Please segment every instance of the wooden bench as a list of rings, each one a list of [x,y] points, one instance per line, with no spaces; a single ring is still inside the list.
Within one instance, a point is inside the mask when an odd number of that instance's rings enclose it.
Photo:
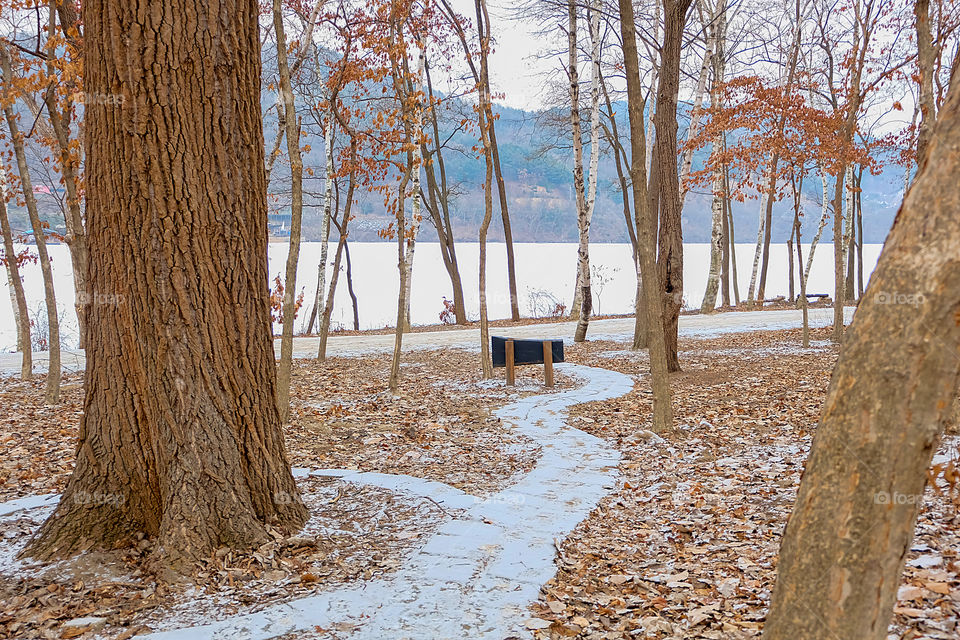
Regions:
[[[554,387],[553,362],[564,362],[563,340],[547,340],[517,339],[505,337],[491,336],[491,342],[492,361],[494,367],[505,367],[507,385],[513,386],[515,382],[515,367],[521,365],[544,364],[545,386]]]

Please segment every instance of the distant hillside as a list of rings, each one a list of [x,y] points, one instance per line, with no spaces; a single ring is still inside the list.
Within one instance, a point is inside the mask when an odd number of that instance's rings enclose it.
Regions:
[[[545,145],[556,138],[557,132],[539,125],[535,113],[498,106],[497,134],[515,242],[574,242],[577,238],[575,207],[572,185],[572,155],[569,148],[542,152]],[[460,133],[451,139],[463,152],[448,150],[444,155],[449,183],[459,190],[452,207],[457,239],[475,242],[482,218],[484,163],[469,151],[476,141]],[[865,175],[863,188],[864,234],[866,242],[883,242],[902,198],[902,169],[892,168],[877,176]],[[597,242],[628,242],[613,156],[605,153],[600,160],[599,192],[590,237]],[[365,241],[378,239],[377,232],[389,222],[378,194],[361,193],[355,211],[357,216],[351,223],[351,239]],[[708,242],[710,235],[710,194],[693,192],[688,195],[683,212],[683,239],[688,242]],[[748,242],[756,238],[760,200],[734,204],[735,236],[738,241]],[[810,240],[820,212],[820,184],[817,176],[811,176],[805,189],[804,239]],[[774,206],[773,240],[784,243],[789,238],[793,206],[783,201]],[[305,210],[304,231],[306,240],[318,240],[320,235],[319,201],[314,199]],[[322,174],[322,144],[317,140],[304,162]],[[502,240],[502,229],[495,195],[494,220],[489,236],[492,241]],[[425,219],[420,236],[421,240],[432,240],[436,237],[429,219]],[[315,195],[323,191],[318,176],[310,189]],[[280,170],[272,187],[278,188],[286,178]],[[828,225],[822,240],[830,242],[832,235]],[[268,122],[266,137],[272,139],[271,126]],[[284,209],[282,201],[273,206]]]
[[[558,132],[538,123],[535,113],[498,106],[497,133],[514,238],[518,242],[574,242],[578,239],[572,181],[572,154],[569,148],[542,151],[551,141],[556,142]],[[458,192],[451,206],[457,240],[476,241],[483,213],[484,162],[473,155],[474,138],[461,133],[451,139],[452,148],[444,153],[449,185]],[[864,238],[869,243],[883,242],[902,198],[903,169],[894,167],[877,176],[863,176]],[[591,229],[593,242],[628,242],[613,156],[601,155],[598,199]],[[303,163],[315,173],[305,183],[304,240],[313,241],[320,239],[320,198],[323,191],[323,142],[305,132],[304,143],[311,145]],[[379,240],[377,232],[389,223],[380,195],[358,190],[358,202],[354,209],[356,217],[350,224],[350,239],[362,241]],[[686,242],[710,242],[710,194],[693,192],[688,195],[683,212],[683,235]],[[735,236],[738,242],[752,242],[756,237],[760,203],[756,200],[734,204]],[[812,175],[805,186],[804,241],[810,241],[820,212],[820,177]],[[289,179],[288,169],[282,159],[276,164],[270,190],[277,195],[270,201],[271,212],[289,211],[284,195]],[[785,242],[789,236],[793,208],[786,202],[774,206],[773,241]],[[38,195],[38,203],[53,229],[64,231],[57,195]],[[15,228],[25,230],[31,228],[24,208],[9,204]],[[494,198],[494,219],[489,234],[490,241],[502,241],[503,236],[496,196]],[[419,239],[429,241],[437,237],[426,214]],[[265,140],[273,141],[277,123],[269,118],[265,124]],[[832,241],[831,225],[827,226],[822,240]],[[264,107],[270,107],[271,96],[264,95]],[[702,165],[703,151],[694,166]],[[44,174],[38,167],[34,178]],[[58,185],[50,185],[56,193]]]

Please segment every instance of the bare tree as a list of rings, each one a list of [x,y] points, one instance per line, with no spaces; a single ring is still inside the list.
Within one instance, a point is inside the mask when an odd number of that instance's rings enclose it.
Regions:
[[[628,107],[631,141],[631,172],[639,253],[639,261],[642,280],[649,283],[655,281],[657,268],[654,248],[656,221],[649,206],[644,151],[646,145],[644,129],[644,108],[643,89],[640,82],[639,61],[636,42],[636,28],[632,0],[619,0],[620,27],[623,44],[624,67],[627,79]],[[643,290],[644,304],[649,326],[649,354],[653,400],[653,429],[659,433],[672,428],[673,418],[665,338],[661,328],[663,324],[662,304],[659,292],[655,286],[644,286]]]
[[[29,315],[25,295],[22,279],[19,271],[18,256],[15,249],[12,229],[10,224],[6,205],[7,193],[6,171],[0,162],[0,230],[2,234],[3,246],[8,283],[17,331],[17,347],[21,352],[21,378],[25,380],[32,378],[32,350]]]

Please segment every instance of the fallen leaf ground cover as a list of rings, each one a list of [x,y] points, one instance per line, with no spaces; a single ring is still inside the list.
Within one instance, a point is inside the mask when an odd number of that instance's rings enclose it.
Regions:
[[[759,636],[774,584],[778,549],[838,353],[825,330],[817,330],[810,350],[801,348],[799,331],[757,332],[704,340],[680,340],[682,372],[672,377],[676,431],[659,435],[649,432],[651,403],[646,355],[625,351],[622,344],[593,342],[569,350],[568,360],[608,368],[636,376],[634,392],[615,400],[581,405],[572,410],[572,425],[606,439],[623,452],[618,488],[558,547],[558,573],[544,588],[528,625],[541,638],[580,638],[594,640],[613,638],[746,638]],[[957,638],[960,601],[958,517],[948,470],[955,465],[957,438],[948,435],[934,461],[942,466],[938,479],[927,492],[890,632],[893,638]]]
[[[298,482],[312,517],[305,528],[292,537],[275,532],[273,541],[249,552],[221,550],[197,567],[190,581],[168,584],[152,564],[150,540],[135,540],[129,550],[85,553],[76,561],[41,566],[14,560],[15,553],[53,510],[50,506],[0,517],[0,638],[127,637],[162,626],[199,624],[350,583],[383,577],[398,568],[443,522],[459,513],[429,499],[329,477],[312,477]],[[504,426],[492,412],[519,396],[542,392],[542,371],[535,367],[519,368],[516,387],[509,388],[500,380],[482,382],[477,353],[451,352],[415,352],[404,357],[402,390],[394,396],[386,388],[389,360],[386,356],[295,362],[292,380],[292,419],[284,429],[290,462],[297,467],[350,469],[408,475],[447,483],[481,497],[506,486],[534,466],[540,447]],[[6,407],[0,439],[0,501],[62,491],[73,467],[82,400],[82,375],[66,378],[62,404],[50,408],[43,403],[43,376],[25,382],[9,378],[0,380],[0,404]],[[566,388],[574,382],[559,374],[556,389]]]
[[[759,636],[775,577],[777,551],[837,355],[824,330],[816,330],[810,350],[801,348],[799,331],[759,332],[680,341],[683,371],[672,378],[677,431],[656,436],[649,431],[650,400],[646,354],[629,351],[622,342],[593,341],[567,348],[568,361],[613,369],[635,377],[635,389],[623,398],[573,407],[569,423],[606,440],[623,453],[618,486],[566,540],[558,541],[557,573],[532,608],[528,627],[540,638],[743,638]],[[69,626],[70,621],[92,615],[107,637],[123,638],[172,620],[186,625],[249,610],[342,585],[389,575],[447,518],[457,516],[427,499],[330,478],[300,481],[313,517],[307,529],[246,553],[221,551],[197,567],[192,583],[165,584],[151,568],[149,540],[121,552],[90,554],[73,565],[0,574],[0,638],[89,637],[96,627]],[[517,387],[508,390],[501,380],[481,381],[477,353],[448,350],[405,354],[402,391],[395,396],[386,391],[387,356],[295,362],[291,424],[285,427],[288,453],[293,466],[401,473],[450,484],[479,497],[503,489],[534,467],[539,446],[507,429],[493,412],[521,395],[544,392],[541,367],[520,367]],[[957,638],[960,603],[956,432],[954,428],[938,451],[898,600],[891,638]],[[60,491],[72,467],[82,400],[82,376],[67,377],[62,405],[44,407],[42,375],[34,381],[0,380],[0,500]],[[0,565],[11,566],[11,554],[50,511],[40,509],[0,519]],[[317,630],[317,637],[338,637],[339,629]],[[558,374],[559,389],[577,382]]]

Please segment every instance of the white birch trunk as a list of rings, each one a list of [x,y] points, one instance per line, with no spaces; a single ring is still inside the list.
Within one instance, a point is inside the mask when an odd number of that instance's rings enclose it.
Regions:
[[[712,27],[708,26],[705,45],[705,50],[694,98],[687,135],[687,141],[694,139],[698,134],[701,118],[700,109],[701,109],[713,53],[717,45],[719,26]],[[692,166],[694,150],[692,146],[684,151],[680,176],[680,204],[682,208],[688,190],[687,185]],[[698,0],[704,8],[711,24],[714,20],[714,15],[707,0]]]
[[[841,247],[842,259],[841,258],[842,271],[844,275],[844,301],[851,299],[851,291],[846,291],[846,280],[847,262],[852,235],[854,194],[853,193],[853,171],[852,167],[848,166],[844,178],[845,185],[844,192],[844,227]]]
[[[648,108],[648,118],[646,126],[645,141],[646,139],[645,160],[646,174],[649,178],[651,174],[653,147],[654,147],[654,128],[653,119],[656,107],[655,98],[658,82],[658,76],[659,64],[657,60],[652,60],[652,72],[650,96],[647,102]],[[653,40],[659,43],[660,7],[661,0],[654,0],[655,7],[655,11],[653,23]]]
[[[328,115],[328,119],[325,125],[324,134],[326,157],[326,166],[324,200],[322,211],[321,228],[321,251],[318,266],[318,283],[314,305],[320,321],[317,333],[322,333],[326,306],[325,290],[329,243],[329,232],[332,213],[334,173],[333,156],[333,114],[331,105],[331,110]]]
[[[828,194],[828,182],[826,173],[821,164],[820,168],[822,189],[822,199],[821,216],[813,239],[811,245],[806,264],[802,277],[805,285],[808,280],[813,261],[815,251],[821,238],[823,231],[826,227],[828,222],[829,207]]]
[[[600,86],[600,55],[601,49],[600,26],[600,0],[591,0],[591,15],[589,28],[592,46],[591,53],[591,77],[590,162],[588,180],[586,208],[579,221],[578,270],[581,274],[581,309],[575,334],[575,341],[581,341],[585,339],[592,308],[592,292],[590,274],[589,247],[589,232],[597,195],[600,127],[599,112]]]
[[[711,242],[711,256],[707,284],[701,308],[701,313],[709,313],[715,310],[722,262],[722,250],[723,240],[722,227],[724,210],[723,203],[723,172],[720,166],[714,168],[713,183],[712,217]],[[714,143],[715,147],[719,149],[722,144],[722,133],[716,136]]]
[[[754,303],[758,271],[762,250],[765,225],[765,215],[767,203],[767,199],[770,195],[765,188],[761,200],[758,228],[757,240],[752,268],[751,278],[749,283],[747,303]],[[762,184],[766,184],[765,176],[762,181]]]
[[[586,210],[584,180],[582,138],[579,108],[579,84],[578,53],[577,6],[574,0],[568,0],[568,22],[567,31],[568,55],[567,66],[570,102],[570,117],[574,162],[573,174],[574,182],[574,194],[577,213],[578,233]],[[578,321],[583,303],[582,295],[584,276],[578,250],[578,257],[574,293],[569,316],[570,320]]]
[[[422,163],[422,147],[417,141],[413,146],[413,159],[414,165],[412,175],[412,209],[411,232],[406,248],[404,263],[404,267],[406,271],[405,288],[404,331],[410,331],[410,297],[412,286],[412,273],[417,237],[422,219],[420,191],[421,182],[420,175],[420,167]],[[414,133],[418,141],[422,137],[424,109],[420,97],[422,92],[425,63],[425,50],[421,47],[420,51],[414,88],[417,98],[417,105],[415,113]]]

